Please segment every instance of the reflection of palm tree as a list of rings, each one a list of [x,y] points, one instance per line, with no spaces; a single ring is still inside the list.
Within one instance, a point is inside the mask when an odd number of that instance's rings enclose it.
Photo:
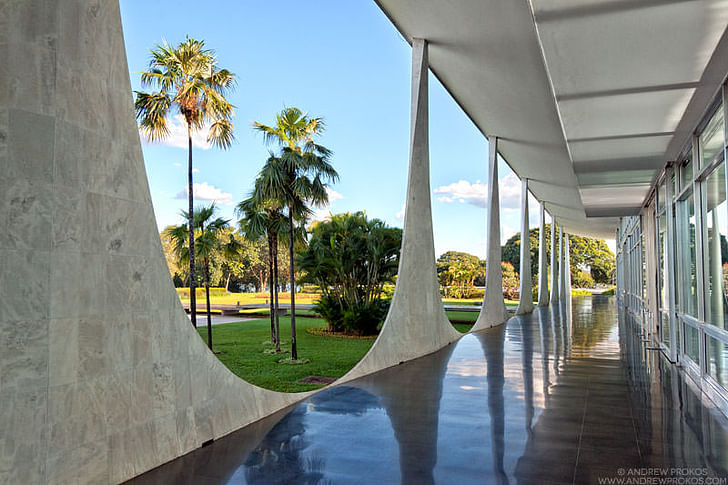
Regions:
[[[269,484],[273,483],[286,484],[293,483],[311,485],[321,485],[327,483],[324,479],[325,460],[320,456],[303,457],[303,451],[307,446],[307,442],[304,436],[306,429],[304,422],[307,411],[305,404],[301,404],[294,409],[270,431],[256,449],[248,455],[245,464],[245,477],[248,483],[252,484],[261,483]]]

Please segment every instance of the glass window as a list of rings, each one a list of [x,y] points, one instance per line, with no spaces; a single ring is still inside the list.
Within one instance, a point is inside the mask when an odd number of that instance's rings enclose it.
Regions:
[[[726,239],[728,226],[726,219],[728,215],[728,206],[726,202],[726,183],[724,163],[721,163],[702,184],[705,193],[706,211],[704,219],[707,235],[707,239],[704,250],[706,265],[706,310],[705,321],[725,329],[725,319],[728,314],[728,302],[726,292],[727,285],[725,279],[728,272],[728,240]]]
[[[657,212],[660,213],[665,209],[666,205],[665,198],[666,200],[666,182],[664,178],[663,180],[659,185],[657,191]]]
[[[643,302],[647,302],[647,273],[646,254],[646,250],[644,233],[642,233],[640,240],[640,248],[641,270],[642,276],[641,280],[642,292],[642,296]]]
[[[700,362],[699,357],[699,331],[695,328],[689,325],[690,324],[685,324],[685,354],[697,364],[701,363]]]
[[[699,137],[699,143],[701,155],[701,166],[704,166],[710,162],[716,154],[723,150],[725,145],[723,121],[723,107],[721,106],[712,117]]]
[[[681,188],[683,188],[690,184],[693,178],[693,167],[692,158],[689,158],[681,167],[680,172],[681,170]]]
[[[670,331],[669,310],[666,289],[668,275],[667,270],[667,262],[665,256],[668,252],[667,247],[667,235],[666,226],[667,216],[664,212],[658,219],[658,288],[660,327],[660,339],[665,345],[669,346],[670,340]]]
[[[678,241],[679,267],[679,293],[680,308],[683,313],[696,317],[698,316],[698,299],[697,290],[696,257],[695,236],[696,220],[694,208],[694,196],[690,192],[687,197],[677,203],[676,237]]]
[[[722,386],[728,390],[728,345],[708,335],[707,338],[708,370],[709,374]]]

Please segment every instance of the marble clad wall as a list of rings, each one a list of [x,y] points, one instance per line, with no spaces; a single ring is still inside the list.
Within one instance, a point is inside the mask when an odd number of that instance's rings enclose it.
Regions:
[[[0,483],[117,483],[143,472],[300,399],[302,395],[290,395],[261,390],[237,378],[216,360],[190,325],[178,301],[162,256],[134,116],[130,84],[117,1],[0,0],[0,310]]]
[[[304,398],[307,394],[283,394],[256,388],[230,373],[207,348],[186,318],[171,282],[157,232],[136,124],[117,0],[0,0],[0,483],[120,483]],[[414,107],[412,149],[415,154],[410,179],[401,275],[413,271],[405,287],[399,284],[385,330],[370,352],[345,380],[435,351],[460,336],[447,323],[435,285],[428,177],[426,98]],[[412,81],[422,93],[422,75]]]

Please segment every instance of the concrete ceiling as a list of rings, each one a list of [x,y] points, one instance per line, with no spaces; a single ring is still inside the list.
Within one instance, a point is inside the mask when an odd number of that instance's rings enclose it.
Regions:
[[[699,118],[714,98],[728,69],[728,0],[379,0],[375,0],[409,43],[415,37],[430,41],[430,68],[483,134],[499,136],[499,150],[517,175],[529,179],[532,193],[545,202],[548,210],[570,233],[613,238],[619,216],[638,214],[659,170],[676,156],[697,125]]]

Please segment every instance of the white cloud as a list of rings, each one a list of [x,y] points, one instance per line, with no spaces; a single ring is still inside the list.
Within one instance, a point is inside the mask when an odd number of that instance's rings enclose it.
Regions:
[[[199,173],[200,171],[199,169],[195,168],[193,168],[192,171],[194,173]]]
[[[176,167],[181,167],[182,165],[183,164],[179,163],[176,162],[172,164]]]
[[[449,203],[455,202],[466,203],[483,208],[487,207],[487,185],[478,181],[474,183],[464,180],[459,181],[448,185],[438,187],[434,191],[435,194],[442,194],[438,199],[439,201]],[[515,174],[511,173],[499,181],[499,192],[501,209],[516,209],[520,208],[520,204],[521,182]]]
[[[500,180],[499,187],[499,192],[501,208],[508,209],[519,209],[521,205],[520,199],[521,197],[521,180],[514,174],[510,172],[507,176]]]
[[[186,122],[180,113],[168,119],[167,125],[169,130],[168,136],[163,139],[153,143],[186,149],[188,149],[188,139]],[[209,131],[209,125],[205,125],[202,129],[193,132],[192,137],[193,148],[208,149],[212,146],[207,140],[207,135]],[[146,143],[151,143],[146,138],[140,131],[141,139]]]
[[[224,205],[232,205],[232,194],[224,192],[220,189],[205,182],[193,184],[193,192],[195,200],[201,200],[212,201]],[[188,195],[188,190],[186,186],[185,189],[178,193],[175,198],[178,199],[187,199]]]
[[[445,186],[440,186],[434,190],[434,194],[444,194],[437,198],[443,202],[450,203],[458,201],[462,203],[466,202],[477,207],[486,207],[487,185],[477,182],[473,184],[464,180],[459,181]]]
[[[404,219],[406,207],[406,203],[403,203],[400,211],[396,213],[395,218],[399,221],[403,221]]]
[[[331,208],[331,204],[336,201],[344,198],[344,196],[327,186],[326,190],[328,197],[329,203],[322,206],[313,209],[312,221],[320,221],[329,220],[332,212]]]

